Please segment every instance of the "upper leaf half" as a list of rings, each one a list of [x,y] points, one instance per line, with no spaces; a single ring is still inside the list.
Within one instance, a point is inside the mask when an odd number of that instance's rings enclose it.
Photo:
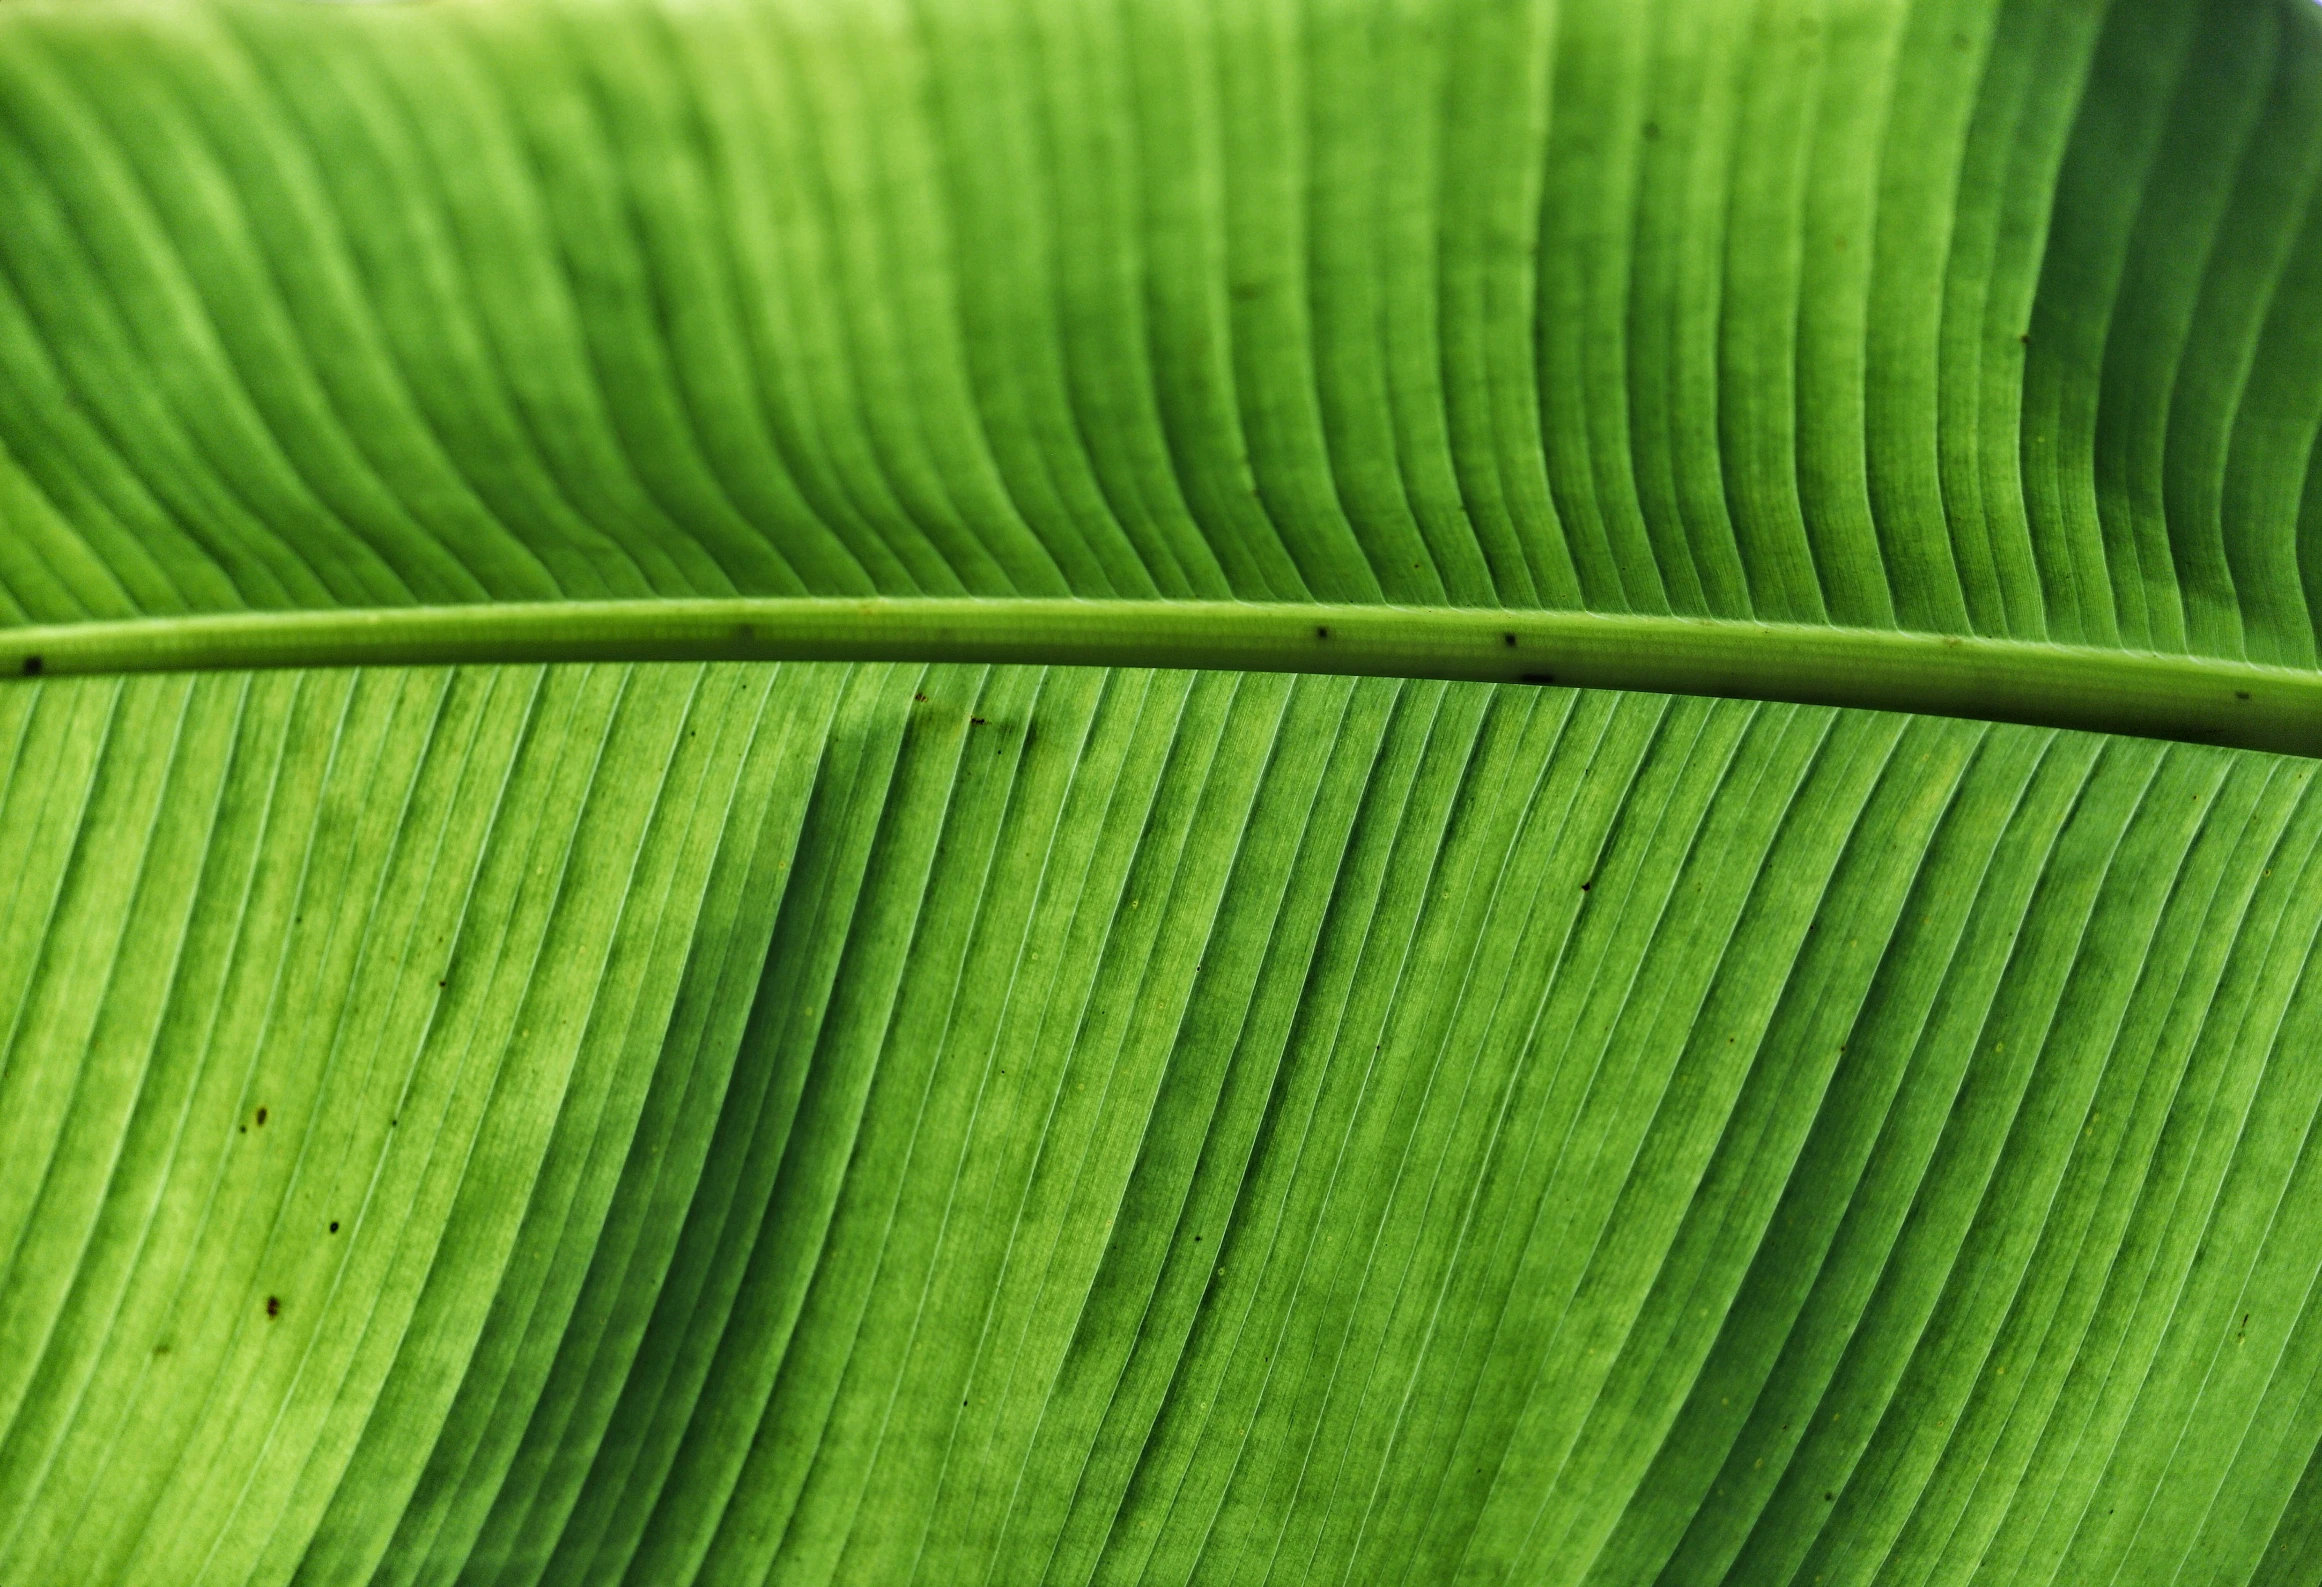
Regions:
[[[1691,615],[2173,652],[2312,669],[2322,601],[2322,15],[2300,0],[1723,0],[1195,5],[1182,0],[498,1],[381,8],[37,1],[0,10],[0,607],[15,625],[224,612],[714,595],[958,595],[1317,601]]]

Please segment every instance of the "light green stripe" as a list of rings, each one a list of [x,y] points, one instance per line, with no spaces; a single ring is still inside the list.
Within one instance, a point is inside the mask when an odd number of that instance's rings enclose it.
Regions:
[[[556,603],[212,616],[15,629],[0,633],[0,669],[13,676],[293,667],[571,661],[830,660],[951,661],[1353,674],[1566,685],[1893,710],[2094,730],[2322,757],[2322,673],[2182,656],[1849,628],[1559,612],[1198,602],[951,599],[706,599]]]

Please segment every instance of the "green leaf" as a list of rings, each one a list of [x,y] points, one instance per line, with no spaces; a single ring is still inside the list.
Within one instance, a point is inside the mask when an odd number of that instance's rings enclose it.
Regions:
[[[462,0],[351,9],[252,0],[5,0],[0,28],[0,1264],[0,1582],[639,1582],[2311,1583],[2322,1552],[2322,793],[2322,14],[2303,0]]]

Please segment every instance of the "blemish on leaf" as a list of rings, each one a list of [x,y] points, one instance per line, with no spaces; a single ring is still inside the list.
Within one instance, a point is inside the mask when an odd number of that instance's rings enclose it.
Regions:
[[[914,697],[915,702],[924,703],[929,699],[923,692],[915,692]]]
[[[268,1111],[265,1107],[261,1106],[256,1109],[254,1116],[254,1123],[262,1127],[266,1122],[268,1115]]]
[[[1328,627],[1323,625],[1318,625],[1315,631],[1317,639],[1327,641],[1330,637],[1330,631]]]
[[[267,1316],[271,1319],[280,1316],[281,1303],[278,1297],[269,1295],[266,1300],[265,1307]]]
[[[970,725],[986,725],[986,719],[979,716],[970,718]]]
[[[340,1226],[338,1221],[334,1220],[329,1223],[328,1228],[330,1233],[335,1234],[339,1232]]]
[[[22,673],[26,676],[38,676],[42,674],[45,665],[43,656],[35,654],[25,656],[22,662]]]
[[[1518,644],[1518,636],[1512,632],[1503,633],[1503,640],[1505,645],[1510,648],[1515,648]]]
[[[1585,893],[1591,890],[1593,883],[1593,878],[1580,884],[1580,890]]]
[[[2236,700],[2247,701],[2251,699],[2251,695],[2249,691],[2243,690],[2236,690],[2235,694]]]

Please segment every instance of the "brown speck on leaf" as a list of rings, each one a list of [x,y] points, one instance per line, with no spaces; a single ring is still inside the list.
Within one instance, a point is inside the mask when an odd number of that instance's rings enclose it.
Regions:
[[[267,1119],[268,1113],[265,1107],[261,1106],[255,1110],[254,1122],[262,1127]]]
[[[267,1316],[271,1319],[279,1316],[281,1309],[281,1302],[277,1296],[268,1296],[265,1305]]]
[[[915,692],[914,697],[915,701],[921,703],[925,703],[928,697],[923,692]]]
[[[36,653],[25,657],[22,663],[22,671],[25,676],[39,676],[44,670],[44,658]]]
[[[1503,633],[1503,640],[1505,645],[1510,648],[1518,646],[1518,637],[1514,632]]]
[[[2020,333],[2018,339],[2020,344],[2029,345],[2031,339],[2028,332]]]
[[[1834,1502],[1834,1491],[1825,1491],[1825,1502]]]
[[[1328,640],[1330,636],[1330,631],[1327,626],[1317,625],[1315,632],[1318,640]]]
[[[2235,696],[2238,700],[2247,701],[2251,699],[2251,695],[2249,691],[2241,690],[2237,690]]]
[[[1580,891],[1587,892],[1591,890],[1593,883],[1593,879],[1580,883]]]
[[[335,1234],[339,1231],[340,1225],[338,1221],[334,1220],[329,1223],[329,1232]]]
[[[978,717],[971,717],[970,722],[971,725],[986,725],[986,718]]]

